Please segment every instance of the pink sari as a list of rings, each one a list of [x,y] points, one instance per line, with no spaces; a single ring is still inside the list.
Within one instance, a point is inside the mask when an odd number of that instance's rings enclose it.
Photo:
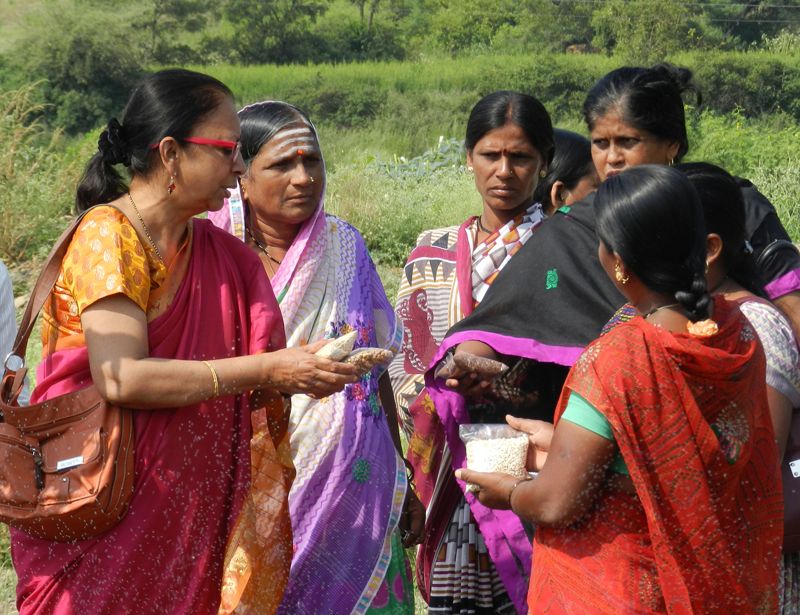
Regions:
[[[226,545],[246,495],[250,478],[250,405],[246,395],[222,397],[187,407],[134,411],[136,484],[130,509],[120,524],[100,537],[71,544],[42,541],[19,531],[12,531],[12,554],[18,577],[17,606],[22,614],[184,613],[188,614],[215,613],[219,606]],[[169,308],[148,324],[150,357],[192,360],[216,359],[272,350],[284,346],[283,321],[260,262],[247,246],[203,220],[195,220],[187,271]],[[58,350],[41,362],[33,400],[42,400],[86,386],[91,378],[86,347]]]

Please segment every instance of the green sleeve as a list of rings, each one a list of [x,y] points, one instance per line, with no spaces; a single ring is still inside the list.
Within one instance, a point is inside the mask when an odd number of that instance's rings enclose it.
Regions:
[[[608,440],[614,441],[615,439],[610,424],[604,415],[590,404],[587,400],[573,390],[570,394],[566,407],[561,417],[562,419],[567,420],[584,428]]]
[[[571,391],[568,399],[566,408],[561,416],[562,419],[578,425],[610,441],[616,441],[611,426],[606,417],[578,393]],[[611,470],[620,474],[629,474],[627,466],[618,451],[611,465]]]

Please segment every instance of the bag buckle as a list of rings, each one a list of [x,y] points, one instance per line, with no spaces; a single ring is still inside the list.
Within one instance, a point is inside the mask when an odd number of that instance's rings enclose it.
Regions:
[[[27,370],[24,358],[16,354],[12,350],[6,357],[3,364],[4,369],[0,387],[0,399],[6,404],[12,405],[17,403],[17,398],[22,391]],[[0,422],[5,419],[0,411]]]
[[[25,361],[24,357],[19,356],[12,351],[7,354],[4,360],[3,367],[6,372],[17,372],[25,367]],[[12,360],[16,359],[16,361]]]

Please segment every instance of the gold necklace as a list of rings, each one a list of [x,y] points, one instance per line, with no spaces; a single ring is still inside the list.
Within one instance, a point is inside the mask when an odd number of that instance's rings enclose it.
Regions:
[[[148,227],[144,221],[134,201],[130,192],[129,191],[128,196],[129,200],[141,224],[146,236],[160,261],[164,264],[164,260],[160,252],[151,235]]]

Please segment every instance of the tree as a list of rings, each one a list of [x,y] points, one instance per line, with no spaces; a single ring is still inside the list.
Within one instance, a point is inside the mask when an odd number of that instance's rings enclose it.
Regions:
[[[669,54],[686,48],[689,37],[689,21],[691,16],[687,4],[665,0],[652,0],[633,2],[622,0],[610,0],[595,11],[592,17],[592,25],[595,31],[593,42],[595,46],[609,53],[613,52],[621,55],[625,61],[633,63],[650,64],[662,60]]]
[[[94,11],[74,0],[63,0],[49,5],[27,28],[27,36],[21,40],[12,56],[18,64],[17,70],[32,80],[42,79],[45,107],[44,115],[53,124],[74,135],[92,129],[106,122],[113,115],[120,113],[132,88],[145,72],[141,49],[130,41],[129,31],[125,24],[114,15],[98,10]]]
[[[183,33],[202,32],[213,18],[217,17],[218,2],[210,0],[146,0],[142,5],[142,16],[139,22],[141,27],[147,34],[147,57],[152,62],[162,64],[188,62],[201,60],[199,52],[183,42]]]
[[[442,0],[440,9],[432,16],[431,31],[432,45],[451,53],[490,47],[494,37],[500,28],[516,26],[519,22],[520,13],[516,0],[500,0],[488,11],[485,6],[475,3],[465,3],[458,0]]]
[[[240,60],[245,63],[273,63],[280,64],[303,61],[311,57],[315,44],[310,32],[312,25],[325,10],[326,5],[323,1],[307,0],[228,0],[225,9],[225,15],[234,27],[235,34],[229,42]]]
[[[374,18],[381,0],[350,0],[357,6],[361,23],[365,30],[367,35],[369,35],[372,29]]]

